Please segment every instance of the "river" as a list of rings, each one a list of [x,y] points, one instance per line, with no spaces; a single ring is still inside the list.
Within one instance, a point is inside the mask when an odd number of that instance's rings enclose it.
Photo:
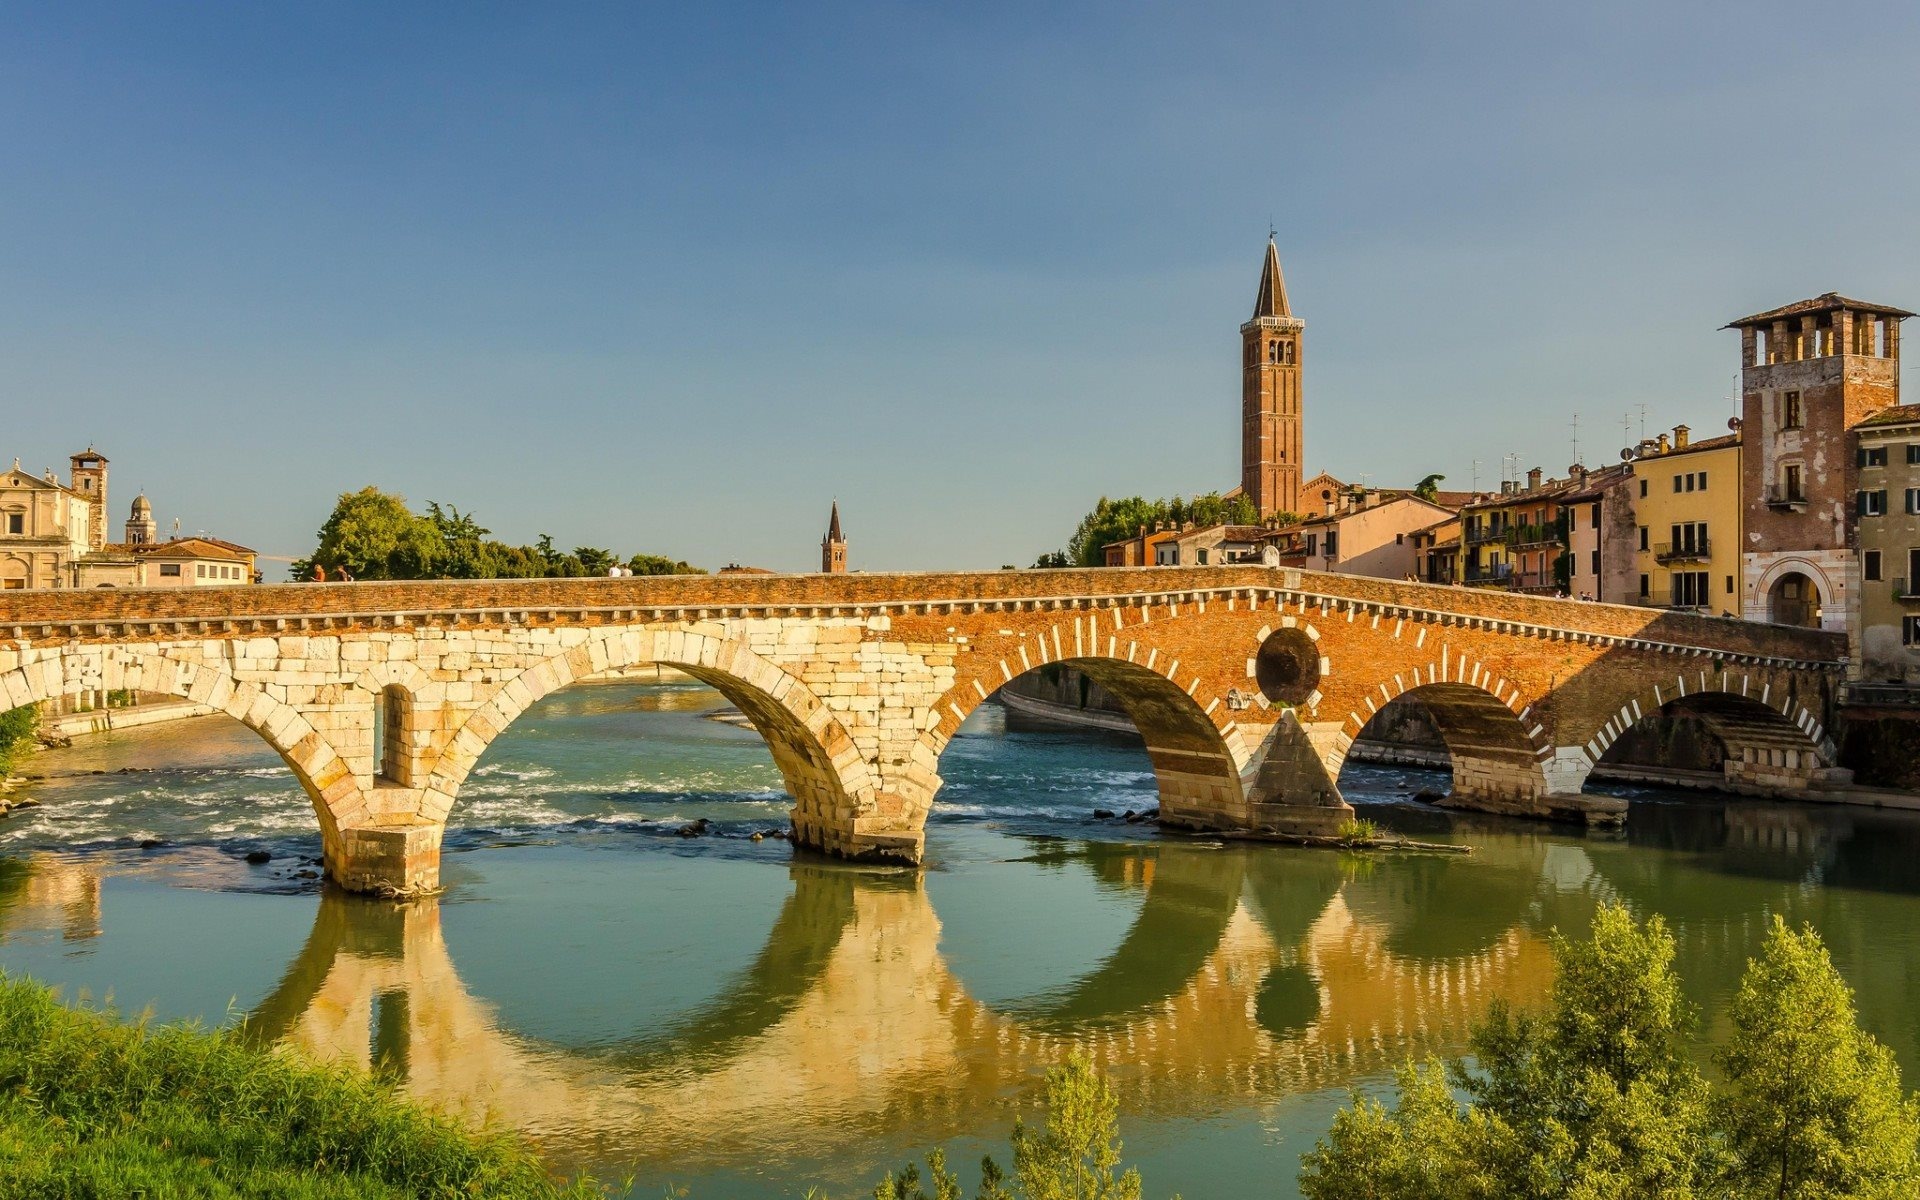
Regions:
[[[41,805],[0,821],[0,968],[155,1017],[247,1022],[250,1037],[393,1072],[411,1093],[446,1110],[523,1129],[555,1162],[632,1183],[636,1197],[684,1187],[692,1200],[799,1196],[814,1182],[838,1198],[865,1195],[880,1172],[939,1143],[963,1163],[1004,1150],[1015,1115],[1032,1115],[1040,1071],[1081,1050],[1119,1087],[1127,1158],[1144,1169],[1149,1195],[1293,1197],[1298,1161],[1354,1086],[1379,1087],[1406,1056],[1456,1052],[1492,1000],[1537,1001],[1550,983],[1549,931],[1579,932],[1607,899],[1666,916],[1678,936],[1684,982],[1711,1038],[1725,1037],[1724,1004],[1774,911],[1817,926],[1858,995],[1863,1020],[1920,1083],[1920,820],[1912,815],[1621,790],[1634,802],[1624,836],[1441,813],[1407,799],[1445,776],[1412,768],[1350,766],[1346,795],[1384,826],[1473,846],[1473,854],[1369,857],[1169,836],[1090,813],[1152,806],[1152,770],[1137,742],[1096,733],[1009,730],[998,706],[983,706],[946,751],[924,872],[798,859],[784,841],[749,836],[785,824],[780,778],[756,733],[707,718],[722,702],[702,686],[622,683],[577,686],[546,698],[497,741],[464,788],[446,840],[441,898],[401,905],[344,896],[319,884],[314,816],[291,777],[255,734],[221,717],[107,735],[31,761]],[[674,830],[703,816],[710,836],[682,839]]]

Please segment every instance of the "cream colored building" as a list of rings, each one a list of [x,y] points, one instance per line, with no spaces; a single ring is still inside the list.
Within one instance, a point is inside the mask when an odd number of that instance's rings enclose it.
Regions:
[[[1692,443],[1689,428],[1683,425],[1640,447],[1631,465],[1634,478],[1633,504],[1636,522],[1635,571],[1638,593],[1627,601],[1654,607],[1691,609],[1711,614],[1741,614],[1745,507],[1742,486],[1742,443],[1738,433]]]
[[[1853,640],[1854,678],[1865,683],[1920,684],[1920,404],[1892,406],[1854,426],[1855,456],[1859,485],[1855,501],[1861,585]]]
[[[1283,529],[1270,536],[1279,544],[1282,564],[1316,570],[1401,580],[1419,577],[1415,535],[1457,516],[1448,508],[1408,495],[1390,495],[1368,491],[1348,493],[1341,502],[1348,507]]]
[[[16,458],[12,468],[0,477],[0,590],[73,587],[76,563],[96,547],[91,534],[99,480],[83,474],[74,482],[88,484],[87,492],[62,484],[51,467],[40,477],[23,470]],[[73,456],[77,465],[83,456]]]
[[[108,460],[91,447],[71,457],[70,481],[63,484],[51,468],[38,477],[21,469],[18,458],[0,480],[0,589],[20,589],[164,586],[227,586],[255,582],[255,552],[217,538],[189,537],[159,543],[150,503],[143,494],[132,503],[124,543],[107,542]]]

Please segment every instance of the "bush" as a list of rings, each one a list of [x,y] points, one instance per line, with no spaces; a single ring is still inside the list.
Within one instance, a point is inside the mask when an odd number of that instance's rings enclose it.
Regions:
[[[0,781],[6,777],[20,758],[30,749],[38,721],[38,706],[28,705],[0,713]]]
[[[384,1081],[244,1046],[236,1031],[210,1033],[186,1026],[121,1025],[110,1012],[64,1008],[45,987],[0,976],[0,1173],[8,1195],[80,1197],[241,1195],[352,1200],[405,1196],[586,1197],[602,1194],[587,1181],[555,1182],[534,1153],[508,1134],[475,1132],[407,1103]]]
[[[1377,840],[1379,832],[1377,824],[1373,820],[1362,818],[1351,818],[1341,822],[1336,835],[1340,841],[1352,844],[1369,844]]]

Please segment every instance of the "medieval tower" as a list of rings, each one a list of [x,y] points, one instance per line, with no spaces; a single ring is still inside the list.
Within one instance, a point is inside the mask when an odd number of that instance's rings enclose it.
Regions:
[[[826,573],[845,573],[847,569],[847,543],[843,535],[836,499],[832,507],[829,528],[822,542],[822,571]]]
[[[1242,327],[1243,369],[1242,491],[1253,503],[1262,519],[1279,512],[1298,512],[1303,456],[1301,369],[1300,357],[1304,322],[1291,314],[1275,242],[1270,236],[1253,314]]]
[[[90,549],[97,550],[107,543],[107,498],[108,460],[89,446],[85,452],[70,456],[71,472],[71,488],[91,502],[88,542]]]

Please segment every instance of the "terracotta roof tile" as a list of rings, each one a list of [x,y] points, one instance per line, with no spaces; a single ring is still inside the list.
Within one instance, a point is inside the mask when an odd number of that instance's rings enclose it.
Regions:
[[[1903,318],[1915,315],[1911,312],[1891,306],[1862,301],[1846,297],[1834,292],[1829,292],[1813,298],[1735,320],[1722,328],[1730,329],[1769,324],[1776,320],[1815,313],[1850,309]]]

